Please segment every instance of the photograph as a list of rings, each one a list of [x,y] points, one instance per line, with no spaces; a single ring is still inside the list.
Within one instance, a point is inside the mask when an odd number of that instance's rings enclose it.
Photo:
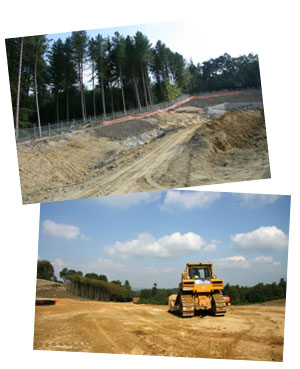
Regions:
[[[267,361],[283,361],[283,355],[290,204],[290,196],[209,192],[185,190],[170,190],[46,203],[41,204],[37,271],[34,350],[43,350],[224,359]],[[187,346],[186,342],[198,342]]]
[[[23,204],[130,193],[271,178],[258,56],[255,50],[236,47],[233,55],[229,55],[230,42],[212,53],[210,47],[188,49],[184,46],[188,40],[193,45],[199,38],[199,27],[189,22],[171,22],[12,38],[6,39],[6,48],[22,196]]]
[[[0,183],[1,265],[2,294],[0,367],[12,369],[29,365],[33,369],[89,368],[136,369],[202,367],[230,369],[293,369],[298,361],[299,304],[298,300],[299,260],[299,154],[298,116],[300,75],[298,71],[299,57],[299,6],[296,0],[253,1],[155,0],[148,2],[129,0],[75,2],[56,0],[43,4],[36,0],[12,0],[2,5],[0,58],[2,127],[0,137],[1,179]]]

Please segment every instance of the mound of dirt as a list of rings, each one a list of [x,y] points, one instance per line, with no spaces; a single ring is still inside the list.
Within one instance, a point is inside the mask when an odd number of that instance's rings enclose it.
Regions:
[[[101,127],[94,130],[94,134],[98,137],[105,137],[114,140],[120,141],[130,137],[138,136],[144,133],[158,128],[158,127],[151,123],[145,120],[139,119],[133,119],[126,121],[117,123]]]
[[[286,299],[279,299],[277,300],[273,300],[264,302],[259,305],[268,306],[285,306],[286,304]]]
[[[247,91],[231,95],[218,96],[207,98],[201,98],[194,99],[184,104],[180,105],[180,110],[184,107],[190,107],[203,108],[224,103],[235,103],[262,102],[262,92],[257,90],[253,91]]]
[[[270,178],[270,174],[264,114],[262,109],[247,111],[235,111],[227,113],[219,119],[212,121],[207,121],[200,125],[189,138],[189,140],[178,148],[169,162],[161,164],[156,174],[156,182],[162,185],[167,183],[171,187],[187,187],[199,185],[203,185],[233,181],[237,182],[240,181],[266,178]]]
[[[36,290],[36,298],[66,298],[70,297],[72,298],[73,296],[69,290],[68,292],[66,285],[62,283],[57,283],[59,282],[45,280],[41,279],[37,279]]]
[[[206,141],[210,141],[212,150],[215,152],[230,150],[234,148],[245,149],[245,148],[256,147],[260,141],[266,142],[266,131],[265,126],[264,113],[262,109],[258,109],[254,111],[235,111],[225,114],[219,119],[205,123],[199,130],[198,134]]]

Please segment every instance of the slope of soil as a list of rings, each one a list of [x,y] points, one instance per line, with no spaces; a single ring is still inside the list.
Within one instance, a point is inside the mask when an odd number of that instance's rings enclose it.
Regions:
[[[186,107],[190,107],[203,108],[224,103],[231,103],[258,102],[262,102],[262,92],[257,90],[250,90],[238,94],[218,96],[208,98],[204,98],[194,99],[184,104],[180,105],[179,109]]]
[[[129,137],[134,137],[132,136],[140,135],[148,131],[159,128],[150,123],[145,120],[137,119],[132,119],[132,120],[116,123],[112,125],[104,126],[97,128],[94,132],[97,137],[105,137],[109,138],[113,140],[123,140]]]
[[[68,298],[68,297],[72,298],[73,296],[69,290],[68,292],[66,285],[59,283],[51,281],[41,279],[37,279],[36,292],[36,298]]]
[[[231,306],[224,317],[215,317],[208,315],[198,315],[192,318],[183,319],[167,312],[167,306],[137,305],[130,303],[96,302],[78,301],[68,299],[63,299],[54,306],[36,306],[35,318],[34,350],[52,350],[143,355],[233,359],[273,361],[282,361],[283,357],[284,319],[285,306]]]

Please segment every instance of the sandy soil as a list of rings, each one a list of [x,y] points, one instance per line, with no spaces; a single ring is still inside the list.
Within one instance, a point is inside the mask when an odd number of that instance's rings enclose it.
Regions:
[[[34,350],[51,350],[144,355],[209,358],[273,361],[283,361],[284,320],[285,306],[256,305],[239,307],[231,306],[225,317],[215,317],[208,315],[198,315],[192,318],[182,318],[167,312],[167,306],[139,305],[131,303],[97,302],[61,299],[55,306],[37,306],[35,316]]]
[[[202,107],[191,106],[191,111],[169,111],[142,119],[119,123],[112,126],[87,130],[28,143],[18,144],[18,155],[23,201],[25,203],[31,203],[127,193],[210,184],[266,178],[270,177],[267,143],[263,109],[251,111],[233,111],[214,121],[209,121],[204,115]],[[241,99],[245,101],[245,96],[241,94]]]

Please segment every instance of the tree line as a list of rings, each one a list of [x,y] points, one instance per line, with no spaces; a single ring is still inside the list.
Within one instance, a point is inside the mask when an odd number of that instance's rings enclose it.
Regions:
[[[235,305],[251,303],[259,303],[279,299],[286,299],[286,281],[282,277],[278,283],[274,282],[269,284],[259,283],[254,286],[250,287],[244,286],[226,284],[222,294],[230,296],[232,305]]]
[[[17,136],[19,127],[31,127],[37,125],[41,134],[41,125],[51,122],[69,121],[73,119],[81,119],[85,122],[89,118],[102,114],[105,120],[107,114],[122,110],[125,116],[129,109],[151,108],[154,104],[174,99],[182,93],[197,93],[215,90],[245,88],[249,87],[260,88],[260,81],[258,59],[257,55],[250,54],[234,58],[227,54],[195,65],[191,59],[188,63],[180,53],[174,52],[159,40],[153,47],[146,35],[139,31],[133,36],[124,36],[117,32],[112,37],[99,35],[90,38],[86,31],[76,31],[64,40],[60,39],[53,42],[44,35],[6,39],[6,45],[12,104]],[[88,73],[90,79],[88,83],[85,77]]]
[[[63,282],[69,286],[69,289],[74,295],[94,300],[109,301],[118,301],[122,302],[127,301],[132,301],[133,293],[129,281],[125,280],[124,284],[119,280],[113,280],[109,282],[106,276],[102,274],[90,273],[83,274],[82,272],[71,269],[64,268],[60,271],[59,275]],[[47,260],[39,260],[37,264],[37,278],[59,282],[54,274],[54,266]]]
[[[167,305],[169,295],[177,293],[177,288],[166,289],[162,288],[157,288],[157,283],[154,283],[152,289],[142,289],[138,291],[133,291],[128,280],[123,283],[119,280],[113,280],[109,282],[106,276],[102,274],[90,273],[83,274],[82,272],[71,269],[63,268],[59,275],[64,282],[69,284],[71,290],[75,295],[87,298],[108,301],[131,301],[133,297],[139,297],[138,303],[147,304]],[[230,296],[232,305],[259,303],[272,300],[281,299],[285,299],[286,295],[286,281],[282,277],[279,282],[275,282],[267,284],[259,283],[252,287],[226,284],[222,294]],[[54,269],[52,264],[46,260],[39,260],[37,267],[37,278],[58,281],[54,274]]]

